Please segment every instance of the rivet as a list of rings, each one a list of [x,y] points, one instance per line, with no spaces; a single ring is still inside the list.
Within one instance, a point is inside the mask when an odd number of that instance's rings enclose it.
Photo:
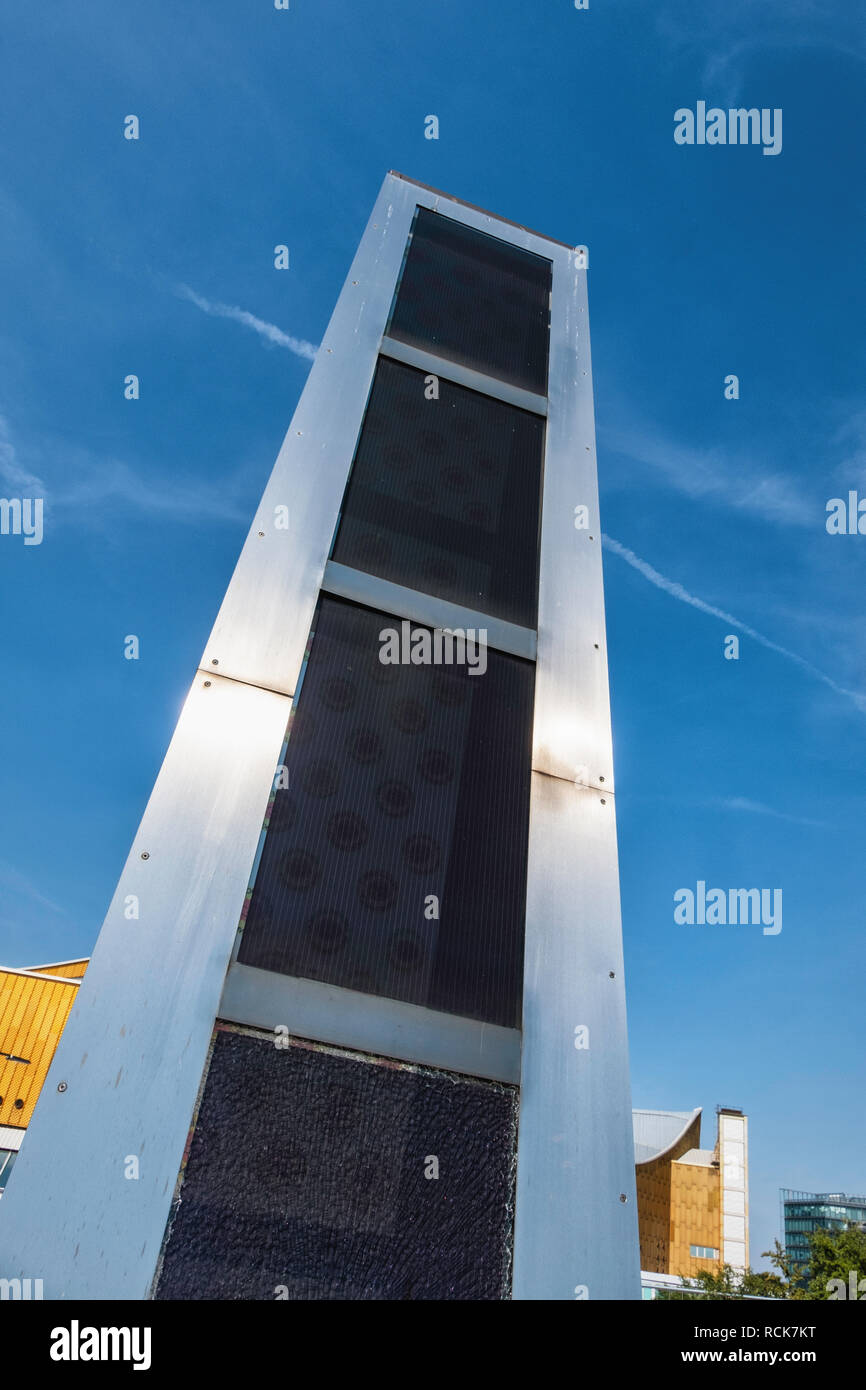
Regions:
[[[212,665],[217,666],[219,663],[218,659],[212,659]]]
[[[599,645],[598,643],[594,643],[594,648],[597,650],[599,650]]]
[[[613,979],[614,977],[615,979],[615,972],[611,971],[609,973],[609,978]]]
[[[259,531],[258,533],[259,537],[264,537],[265,533],[263,531]]]
[[[626,1203],[628,1199],[626,1194],[621,1193],[619,1199],[621,1203]]]
[[[601,803],[602,805],[606,805],[606,800],[605,798],[601,798]]]
[[[605,780],[604,776],[599,776],[599,780],[600,782],[604,782]]]
[[[140,858],[143,860],[148,860],[150,856],[149,852],[145,851],[141,853]]]
[[[209,688],[211,686],[211,682],[206,680],[203,684],[205,688]]]
[[[56,1090],[60,1093],[64,1093],[67,1089],[67,1083],[64,1081],[59,1082]]]

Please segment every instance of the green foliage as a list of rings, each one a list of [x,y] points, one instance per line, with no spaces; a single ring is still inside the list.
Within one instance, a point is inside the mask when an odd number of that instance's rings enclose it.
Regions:
[[[821,1230],[811,1233],[808,1278],[803,1296],[807,1298],[827,1300],[833,1296],[834,1288],[827,1289],[831,1281],[840,1281],[846,1291],[841,1297],[849,1297],[852,1282],[855,1286],[862,1279],[866,1279],[866,1232],[854,1227],[836,1232]],[[857,1297],[866,1297],[866,1288]]]
[[[866,1232],[854,1226],[841,1231],[820,1230],[810,1234],[810,1255],[807,1275],[791,1263],[777,1240],[773,1249],[763,1253],[778,1272],[746,1271],[742,1276],[727,1264],[717,1271],[707,1270],[684,1280],[686,1287],[696,1292],[660,1291],[656,1298],[666,1301],[719,1301],[757,1297],[798,1301],[849,1298],[852,1284],[866,1279]],[[857,1295],[866,1300],[866,1288]]]
[[[781,1299],[790,1297],[789,1284],[778,1274],[748,1270],[742,1276],[727,1264],[717,1271],[702,1271],[692,1278],[685,1278],[686,1286],[700,1292],[665,1291],[657,1293],[657,1298],[665,1300],[709,1301],[722,1301],[743,1298],[747,1296]]]

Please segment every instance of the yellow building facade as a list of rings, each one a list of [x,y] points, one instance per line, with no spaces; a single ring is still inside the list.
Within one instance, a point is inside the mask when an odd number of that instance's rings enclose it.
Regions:
[[[87,958],[24,969],[0,968],[0,1195],[8,1181],[21,1143],[87,966]]]
[[[635,1148],[641,1263],[642,1271],[691,1278],[704,1270],[719,1270],[724,1263],[739,1271],[748,1268],[747,1118],[740,1111],[719,1108],[716,1144],[712,1150],[700,1149],[701,1112],[634,1111]]]

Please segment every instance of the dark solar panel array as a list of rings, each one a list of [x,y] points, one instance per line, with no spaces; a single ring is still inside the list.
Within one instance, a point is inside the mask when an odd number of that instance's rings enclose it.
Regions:
[[[239,952],[243,963],[509,1026],[520,1025],[523,939],[534,669],[531,663],[487,649],[485,673],[465,665],[382,664],[383,631],[402,629],[396,618],[323,595],[286,754],[288,787],[276,791]],[[409,637],[428,630],[404,624]]]
[[[304,1046],[277,1050],[270,1039],[219,1030],[181,1189],[166,1246],[157,1296],[161,1300],[341,1301],[346,1300],[500,1300],[508,1297],[517,1095],[512,1088],[442,1073],[370,1062]]]
[[[536,624],[539,513],[544,433],[543,418],[441,379],[437,399],[428,396],[424,372],[380,357],[347,489],[332,557],[335,561],[391,581],[530,628]]]
[[[418,208],[388,331],[390,336],[538,394],[547,394],[551,261],[424,208]]]

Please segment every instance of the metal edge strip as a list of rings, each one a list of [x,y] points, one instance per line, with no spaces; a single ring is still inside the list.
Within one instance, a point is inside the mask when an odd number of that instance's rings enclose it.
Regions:
[[[311,980],[286,976],[234,961],[229,969],[218,1012],[220,1020],[273,1031],[282,1025],[294,1036],[478,1077],[515,1084],[519,1081],[521,1040],[519,1031]]]

